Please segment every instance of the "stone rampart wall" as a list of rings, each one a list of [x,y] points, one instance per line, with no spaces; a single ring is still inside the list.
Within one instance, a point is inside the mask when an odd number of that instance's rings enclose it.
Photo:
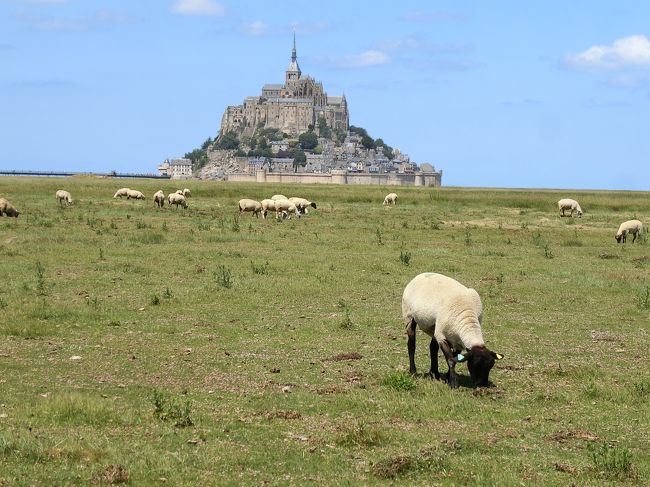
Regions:
[[[344,171],[335,171],[321,174],[317,173],[269,172],[265,170],[258,170],[255,174],[241,173],[227,174],[226,181],[272,183],[296,183],[319,184],[354,184],[400,186],[417,186],[440,187],[441,183],[442,172],[407,174],[382,174],[348,173]]]

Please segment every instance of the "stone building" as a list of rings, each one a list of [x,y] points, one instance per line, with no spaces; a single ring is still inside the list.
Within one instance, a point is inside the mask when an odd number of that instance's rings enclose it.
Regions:
[[[159,176],[169,176],[173,179],[188,179],[192,177],[192,163],[191,159],[181,158],[169,160],[168,158],[162,164],[158,166]]]
[[[349,114],[345,96],[329,96],[324,90],[322,83],[308,76],[303,77],[297,59],[295,39],[295,33],[290,64],[286,70],[284,84],[267,84],[263,86],[261,96],[247,96],[242,105],[227,106],[221,121],[220,133],[234,132],[240,136],[244,135],[251,136],[258,127],[278,129],[290,135],[295,136],[307,131],[310,125],[316,127],[319,119],[323,118],[330,129],[347,131],[349,127]]]

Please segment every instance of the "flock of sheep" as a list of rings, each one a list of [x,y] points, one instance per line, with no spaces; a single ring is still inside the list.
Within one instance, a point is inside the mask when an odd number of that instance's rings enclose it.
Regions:
[[[406,326],[409,369],[412,374],[416,373],[415,360],[416,328],[419,324],[423,332],[431,336],[430,348],[431,360],[430,377],[437,379],[445,379],[452,388],[458,387],[458,379],[454,370],[457,363],[466,362],[474,385],[479,387],[488,385],[489,374],[496,361],[502,359],[503,355],[493,352],[486,347],[481,330],[483,309],[480,297],[476,291],[444,275],[429,272],[418,275],[410,281],[404,290],[402,298],[402,315]],[[245,198],[238,201],[239,214],[249,212],[256,216],[266,218],[268,212],[275,212],[276,219],[298,217],[307,214],[309,207],[317,209],[316,203],[301,197],[288,197],[278,194],[261,201]],[[188,208],[187,199],[192,194],[188,188],[165,195],[162,190],[156,192],[153,197],[154,206],[161,209],[167,200],[168,204]],[[625,243],[628,235],[632,235],[634,241],[643,234],[642,222],[635,219],[622,222],[615,236],[616,242]],[[566,198],[558,201],[559,216],[583,216],[582,208],[576,200]],[[8,200],[0,197],[0,216],[18,217],[20,213]],[[145,199],[143,192],[122,187],[114,194],[114,198]],[[57,190],[55,196],[61,206],[74,203],[71,194],[64,190]],[[439,374],[437,356],[441,349],[449,370],[443,375]],[[396,205],[397,193],[390,193],[384,197],[383,205]]]
[[[317,204],[304,198],[298,197],[292,197],[288,198],[282,194],[277,194],[268,199],[264,199],[260,202],[252,199],[245,198],[239,200],[238,206],[240,215],[246,212],[250,212],[258,218],[261,212],[263,218],[266,218],[268,212],[272,211],[276,213],[276,218],[289,218],[293,215],[299,218],[303,215],[308,213],[308,207],[317,208]]]

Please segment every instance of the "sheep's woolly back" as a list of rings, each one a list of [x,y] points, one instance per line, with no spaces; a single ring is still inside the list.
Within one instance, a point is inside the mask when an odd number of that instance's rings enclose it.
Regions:
[[[472,347],[485,345],[481,331],[482,305],[479,295],[474,289],[468,288],[453,279],[443,275],[434,273],[424,273],[415,277],[405,288],[402,299],[402,314],[409,334],[413,333],[410,327],[411,321],[415,321],[422,331],[433,337],[439,342],[445,340],[457,351]]]
[[[283,195],[279,194],[276,194],[271,197],[272,200],[282,200],[287,199],[287,197]]]
[[[560,210],[565,209],[573,209],[582,212],[581,208],[579,204],[576,200],[567,198],[563,198],[565,199],[560,199],[558,202],[558,207]]]
[[[629,220],[621,223],[615,237],[620,237],[624,232],[629,233],[636,233],[639,235],[641,235],[643,231],[643,226],[641,221],[637,220]]]

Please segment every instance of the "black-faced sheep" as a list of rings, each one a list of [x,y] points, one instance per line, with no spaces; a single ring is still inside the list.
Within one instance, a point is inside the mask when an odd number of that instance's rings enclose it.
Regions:
[[[276,214],[276,218],[290,218],[291,213],[292,214],[299,218],[301,216],[295,204],[287,199],[279,199],[275,201]]]
[[[55,194],[55,196],[59,202],[62,207],[64,202],[65,202],[66,206],[71,205],[73,202],[71,195],[68,191],[62,190],[57,190]]]
[[[4,198],[0,198],[0,216],[4,216],[17,218],[20,213],[8,200]]]
[[[558,201],[558,205],[560,216],[563,217],[565,216],[565,211],[570,211],[570,215],[572,218],[575,211],[580,218],[583,213],[581,208],[579,204],[576,200],[566,198]]]
[[[628,234],[633,234],[633,244],[638,236],[640,238],[643,232],[643,226],[640,220],[630,220],[625,222],[621,223],[617,232],[615,238],[618,243],[625,243]]]
[[[311,207],[317,210],[317,206],[315,202],[312,202],[304,198],[298,197],[292,197],[288,199],[295,204],[297,209],[299,213],[304,214],[308,214],[308,207]]]
[[[470,375],[475,386],[487,386],[490,371],[496,361],[504,357],[487,349],[481,332],[482,312],[482,303],[477,292],[444,275],[433,273],[423,273],[411,280],[404,290],[402,300],[402,313],[408,337],[409,366],[411,374],[416,374],[415,358],[416,332],[417,325],[432,338],[430,345],[431,367],[429,374],[436,379],[441,378],[438,368],[438,348],[442,350],[449,368],[446,377],[451,388],[458,388],[458,380],[455,371],[455,365],[459,362],[467,362]]]

